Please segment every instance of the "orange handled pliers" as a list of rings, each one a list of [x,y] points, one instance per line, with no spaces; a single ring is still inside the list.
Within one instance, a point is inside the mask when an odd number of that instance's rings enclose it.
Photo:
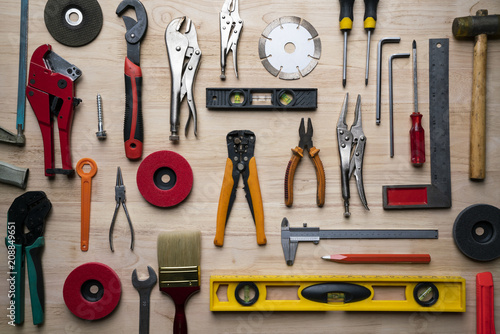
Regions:
[[[316,171],[317,183],[317,206],[322,207],[325,202],[325,184],[326,186],[324,167],[319,155],[320,150],[314,147],[312,139],[313,131],[312,123],[310,117],[308,120],[307,132],[305,131],[304,118],[302,118],[299,130],[299,134],[300,138],[298,146],[292,149],[293,154],[289,162],[286,170],[284,187],[285,197],[285,202],[286,206],[291,207],[293,203],[293,187],[295,171],[302,157],[304,150],[308,152],[311,159],[313,160]]]
[[[256,162],[254,155],[255,141],[255,134],[247,130],[235,130],[227,134],[227,141],[228,155],[219,202],[217,216],[216,235],[214,241],[215,246],[223,246],[225,229],[226,224],[236,196],[236,192],[240,176],[242,176],[247,200],[256,226],[257,243],[264,246],[267,242],[264,229],[264,218],[262,197],[258,178]]]

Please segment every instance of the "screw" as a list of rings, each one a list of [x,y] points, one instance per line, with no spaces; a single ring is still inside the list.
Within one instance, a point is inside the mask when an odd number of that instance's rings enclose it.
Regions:
[[[99,140],[103,140],[106,139],[106,131],[103,130],[103,119],[102,102],[101,95],[99,94],[97,94],[97,102],[98,122],[98,132],[96,132],[96,135]]]

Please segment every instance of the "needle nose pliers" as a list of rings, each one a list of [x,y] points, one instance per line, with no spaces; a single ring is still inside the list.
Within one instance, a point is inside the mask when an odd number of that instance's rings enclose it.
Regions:
[[[307,151],[311,159],[313,160],[316,171],[317,183],[317,204],[320,208],[324,205],[325,199],[325,174],[323,164],[319,156],[319,152],[320,150],[314,147],[312,139],[313,131],[312,123],[310,117],[308,120],[307,132],[305,131],[304,118],[302,118],[299,130],[299,134],[300,138],[298,146],[292,149],[293,154],[289,162],[286,170],[284,186],[285,194],[285,203],[287,207],[291,207],[293,203],[293,187],[295,171],[303,156],[303,152]]]
[[[345,209],[344,216],[350,217],[349,206],[350,191],[349,184],[350,177],[354,174],[356,181],[357,190],[361,201],[366,210],[369,210],[364,190],[362,171],[364,152],[367,139],[364,134],[362,127],[361,106],[361,96],[358,94],[355,110],[355,118],[350,130],[348,128],[346,122],[348,103],[348,93],[346,93],[341,112],[337,126],[337,136],[340,159],[342,194]]]
[[[43,191],[30,191],[16,198],[8,210],[7,234],[5,241],[8,251],[9,290],[10,306],[12,311],[14,324],[20,324],[24,323],[25,267],[27,267],[33,320],[34,325],[42,324],[44,320],[44,287],[42,270],[41,253],[44,243],[43,235],[46,218],[53,206]]]
[[[264,246],[267,242],[264,229],[264,218],[263,205],[257,171],[256,161],[254,155],[255,142],[256,138],[253,132],[246,130],[236,130],[229,133],[226,138],[227,142],[228,154],[218,208],[217,216],[216,235],[214,241],[215,246],[223,246],[224,240],[225,227],[236,196],[236,191],[240,177],[242,175],[246,197],[256,227],[257,243]]]
[[[133,250],[134,246],[134,231],[132,223],[126,205],[126,189],[123,182],[122,172],[120,167],[117,168],[117,173],[115,191],[115,197],[116,205],[109,232],[109,238],[110,248],[112,252],[114,252],[113,241],[113,232],[116,219],[120,205],[123,206],[128,222],[131,232],[131,242],[130,249]]]

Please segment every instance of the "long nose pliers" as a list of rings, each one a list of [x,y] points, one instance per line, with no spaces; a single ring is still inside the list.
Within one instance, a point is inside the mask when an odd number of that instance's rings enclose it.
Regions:
[[[123,182],[122,172],[120,167],[117,168],[117,173],[115,191],[115,198],[116,204],[114,213],[110,227],[109,234],[109,238],[110,248],[112,252],[114,252],[113,241],[113,232],[115,223],[120,205],[123,206],[128,222],[131,232],[131,242],[130,249],[133,250],[134,246],[134,231],[132,223],[126,205],[126,194],[125,196],[126,189]]]
[[[289,162],[286,170],[284,187],[285,191],[285,202],[286,206],[291,207],[293,203],[293,187],[295,171],[303,156],[304,151],[308,152],[311,159],[313,160],[316,172],[317,182],[317,198],[316,198],[318,207],[322,207],[325,202],[325,174],[323,164],[319,156],[319,150],[314,146],[312,141],[313,131],[312,123],[310,117],[308,120],[307,132],[305,131],[304,118],[302,118],[299,129],[299,134],[300,138],[298,146],[292,149],[293,154]]]

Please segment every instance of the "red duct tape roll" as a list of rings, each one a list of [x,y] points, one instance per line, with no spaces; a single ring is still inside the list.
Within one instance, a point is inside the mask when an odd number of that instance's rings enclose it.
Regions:
[[[171,207],[176,205],[183,201],[189,194],[192,188],[193,182],[193,175],[192,170],[187,160],[180,155],[174,152],[165,150],[156,152],[151,154],[143,160],[138,169],[137,176],[137,182],[138,188],[143,197],[150,203],[156,206],[163,207]]]
[[[112,312],[117,306],[121,296],[121,285],[118,275],[108,266],[104,264],[95,262],[91,262],[82,265],[73,270],[68,276],[64,284],[63,291],[64,300],[69,310],[76,316],[85,320],[95,320],[103,318]]]

